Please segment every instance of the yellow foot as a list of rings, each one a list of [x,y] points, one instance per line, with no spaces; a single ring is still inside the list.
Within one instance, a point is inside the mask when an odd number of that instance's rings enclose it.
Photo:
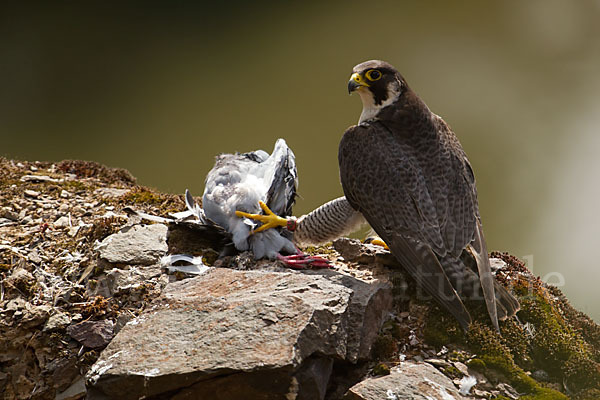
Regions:
[[[389,248],[386,243],[382,240],[378,238],[376,238],[371,240],[367,243],[380,246],[387,250],[389,250]]]
[[[240,211],[236,211],[236,216],[240,217],[244,217],[252,219],[259,221],[263,223],[260,227],[252,231],[250,234],[263,231],[267,229],[274,228],[281,226],[286,227],[289,221],[285,218],[280,217],[272,212],[264,202],[259,201],[259,205],[266,214],[267,215],[259,214],[253,214]]]

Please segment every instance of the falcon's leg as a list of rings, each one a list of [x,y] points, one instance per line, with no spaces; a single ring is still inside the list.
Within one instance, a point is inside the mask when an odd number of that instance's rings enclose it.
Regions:
[[[251,234],[263,231],[271,228],[282,227],[289,227],[290,222],[293,222],[295,225],[295,219],[289,219],[283,218],[273,213],[265,203],[259,200],[259,205],[266,214],[253,214],[240,211],[236,211],[236,216],[240,217],[244,217],[256,220],[261,222],[264,224],[259,227],[251,232]]]
[[[309,213],[298,218],[293,217],[283,218],[276,215],[263,203],[260,204],[261,208],[265,211],[266,215],[245,213],[246,212],[236,211],[237,217],[244,217],[256,220],[265,223],[253,232],[257,232],[276,227],[286,227],[289,231],[294,232],[293,242],[298,246],[317,245],[321,245],[356,231],[367,223],[361,213],[353,209],[345,197],[340,197],[324,204]]]

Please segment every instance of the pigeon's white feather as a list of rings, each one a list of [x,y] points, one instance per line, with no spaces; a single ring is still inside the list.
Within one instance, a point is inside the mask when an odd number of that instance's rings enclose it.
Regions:
[[[278,139],[271,155],[261,150],[242,154],[225,154],[218,156],[215,166],[207,176],[203,200],[204,215],[229,232],[236,248],[241,251],[252,250],[256,258],[275,258],[280,251],[295,253],[295,247],[289,238],[283,236],[279,230],[271,229],[250,236],[250,231],[256,227],[256,222],[246,218],[240,218],[235,215],[236,210],[252,213],[260,213],[259,200],[265,202],[275,214],[285,216],[290,214],[297,182],[297,175],[294,155],[283,139]]]

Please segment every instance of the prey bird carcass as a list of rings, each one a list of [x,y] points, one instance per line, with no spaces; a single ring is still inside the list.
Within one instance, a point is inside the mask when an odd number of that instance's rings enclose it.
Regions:
[[[220,256],[251,250],[255,259],[267,258],[280,260],[291,268],[303,268],[309,266],[320,268],[329,267],[329,262],[322,258],[303,254],[293,242],[293,230],[296,224],[292,216],[292,207],[295,201],[298,178],[294,154],[283,139],[278,139],[271,154],[261,150],[244,153],[224,154],[217,156],[215,164],[206,178],[201,208],[194,200],[190,192],[186,190],[185,198],[187,210],[172,215],[172,219],[154,216],[130,210],[143,218],[165,223],[184,224],[196,229],[200,229],[212,236],[220,236],[225,245]],[[161,263],[170,270],[180,271],[188,273],[202,273],[207,270],[200,257],[194,257],[184,254],[166,255]],[[245,217],[242,215],[257,215],[261,210],[261,206],[267,213],[276,213],[281,220],[289,218],[294,224],[288,224],[287,228],[268,229],[255,219]],[[174,264],[182,262],[189,264],[183,266]]]

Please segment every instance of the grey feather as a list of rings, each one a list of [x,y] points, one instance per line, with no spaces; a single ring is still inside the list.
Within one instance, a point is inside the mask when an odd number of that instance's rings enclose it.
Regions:
[[[257,226],[256,221],[246,218],[240,218],[235,215],[236,210],[252,213],[260,213],[259,200],[265,202],[275,214],[289,216],[296,195],[297,175],[294,155],[283,139],[278,139],[271,155],[261,150],[242,154],[223,154],[218,156],[214,167],[207,176],[203,198],[203,207],[206,218],[210,219],[230,233],[236,249],[243,251],[251,249],[256,259],[265,257],[274,258],[281,252],[294,253],[296,249],[293,243],[282,230],[272,229],[250,235],[250,231]]]

